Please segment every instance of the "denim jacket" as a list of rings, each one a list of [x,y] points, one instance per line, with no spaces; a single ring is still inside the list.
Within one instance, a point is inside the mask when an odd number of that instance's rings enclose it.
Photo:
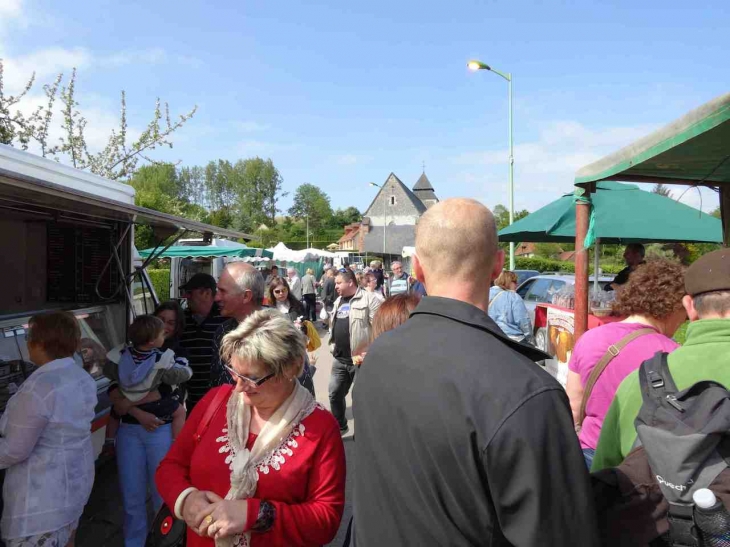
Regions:
[[[490,303],[488,311],[489,316],[493,319],[506,335],[513,337],[524,337],[524,341],[532,341],[532,325],[525,305],[522,299],[516,292],[505,290],[499,287],[495,286],[490,289]]]

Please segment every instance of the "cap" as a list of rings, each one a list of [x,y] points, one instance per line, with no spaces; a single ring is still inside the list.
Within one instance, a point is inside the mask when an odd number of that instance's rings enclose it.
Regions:
[[[687,293],[692,296],[714,291],[719,291],[730,290],[730,249],[724,248],[705,254],[692,264],[687,270],[685,276],[685,288]]]
[[[188,282],[180,287],[181,290],[188,291],[201,288],[210,289],[215,292],[217,288],[216,280],[211,275],[203,273],[197,273],[188,280]]]

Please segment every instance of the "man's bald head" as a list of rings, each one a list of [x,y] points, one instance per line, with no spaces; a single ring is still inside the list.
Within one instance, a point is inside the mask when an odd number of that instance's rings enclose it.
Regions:
[[[468,280],[489,284],[495,263],[499,260],[501,269],[501,254],[498,247],[496,224],[491,211],[476,200],[465,198],[454,198],[442,201],[431,207],[419,220],[416,233],[416,254],[426,277],[436,284],[443,281]]]

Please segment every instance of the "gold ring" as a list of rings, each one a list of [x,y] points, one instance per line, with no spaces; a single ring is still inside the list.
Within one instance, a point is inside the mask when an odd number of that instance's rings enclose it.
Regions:
[[[204,522],[208,525],[210,526],[213,522],[214,520],[212,516],[210,515],[209,515],[205,517]]]

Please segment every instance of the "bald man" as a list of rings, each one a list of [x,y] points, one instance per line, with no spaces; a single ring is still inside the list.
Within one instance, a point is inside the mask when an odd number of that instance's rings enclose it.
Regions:
[[[262,308],[265,285],[263,275],[249,263],[239,262],[228,263],[221,276],[218,285],[215,300],[219,307],[221,315],[230,318],[220,326],[214,335],[213,358],[211,369],[211,388],[228,383],[234,383],[220,358],[220,347],[223,337],[229,332],[233,330],[248,316]]]
[[[415,274],[428,293],[404,325],[379,337],[369,348],[355,387],[353,407],[356,427],[353,536],[358,547],[401,545],[522,546],[599,546],[589,479],[574,430],[568,398],[560,385],[533,361],[547,358],[540,351],[509,339],[487,315],[490,282],[501,272],[505,256],[498,248],[495,221],[489,209],[471,199],[448,199],[431,207],[417,224]]]

